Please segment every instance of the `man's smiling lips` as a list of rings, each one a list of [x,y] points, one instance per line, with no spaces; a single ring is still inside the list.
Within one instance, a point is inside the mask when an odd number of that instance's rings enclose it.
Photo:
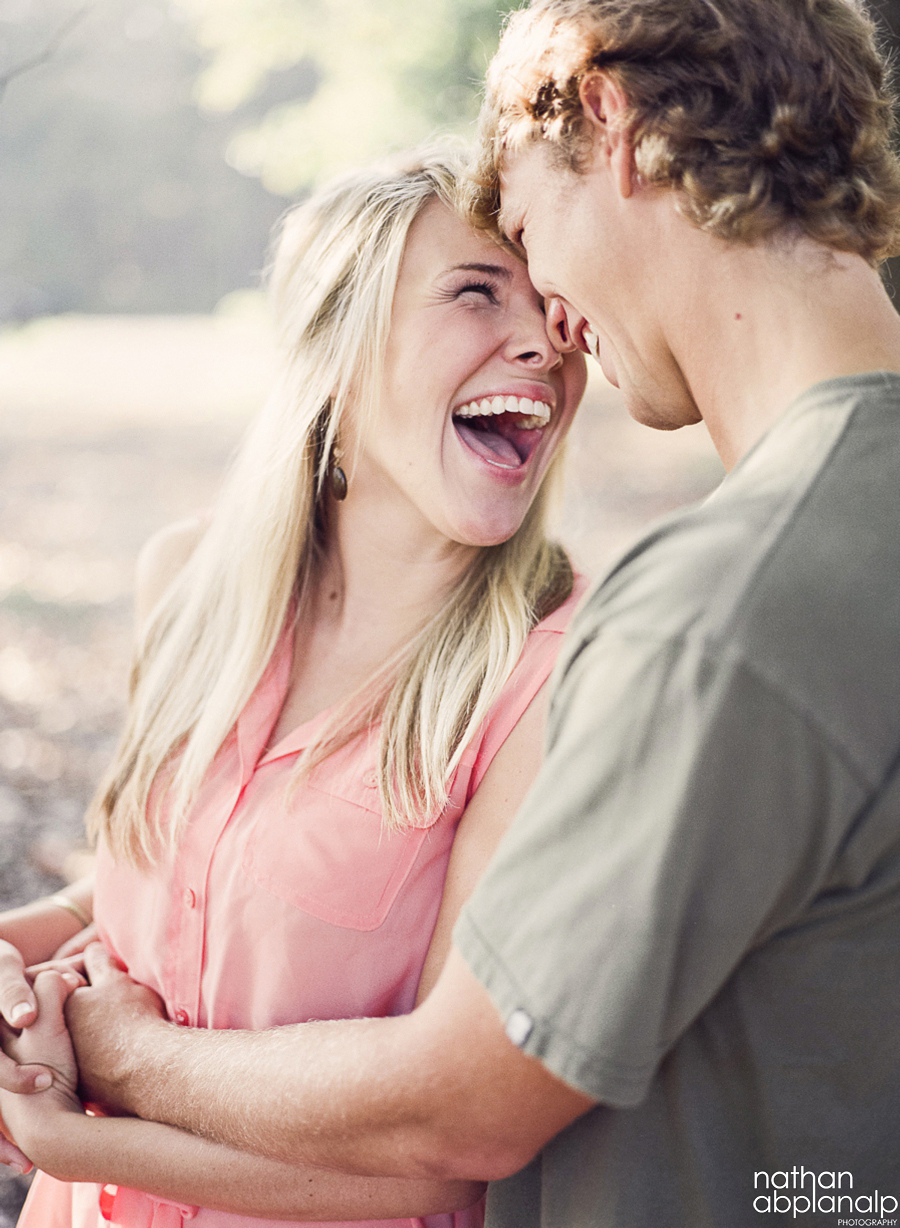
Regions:
[[[570,326],[570,333],[573,343],[583,352],[599,363],[599,344],[600,340],[598,334],[593,330],[585,317],[581,317],[577,324],[572,329]]]
[[[574,336],[575,342],[581,350],[590,356],[601,368],[605,377],[613,386],[618,388],[619,384],[614,370],[608,363],[605,367],[600,355],[600,336],[592,330],[586,319],[583,319]]]
[[[465,446],[491,465],[505,469],[518,469],[526,465],[540,442],[543,430],[551,420],[553,409],[550,390],[535,392],[534,396],[497,393],[469,400],[453,412],[453,423],[458,435]]]

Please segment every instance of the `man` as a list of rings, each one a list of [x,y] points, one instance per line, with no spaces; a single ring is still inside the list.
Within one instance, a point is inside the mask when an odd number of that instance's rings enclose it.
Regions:
[[[279,1157],[355,1172],[497,1178],[488,1196],[488,1225],[627,1228],[738,1228],[761,1221],[822,1224],[888,1215],[900,1206],[900,417],[900,324],[872,266],[900,246],[900,177],[888,144],[889,113],[868,23],[852,0],[541,0],[512,21],[490,75],[481,207],[526,254],[558,340],[592,349],[638,419],[667,430],[703,418],[731,474],[705,505],[671,519],[633,548],[585,603],[559,671],[547,759],[535,788],[457,926],[454,951],[433,994],[410,1017],[305,1025],[263,1034],[197,1033],[162,1022],[99,954],[90,960],[97,987],[74,995],[70,1016],[89,1091],[121,1108]]]

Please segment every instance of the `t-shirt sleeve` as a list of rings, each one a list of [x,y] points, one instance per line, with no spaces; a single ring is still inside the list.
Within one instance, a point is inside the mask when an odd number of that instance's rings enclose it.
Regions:
[[[548,754],[537,782],[456,926],[455,944],[491,995],[514,1041],[567,1082],[607,1105],[626,1107],[640,1103],[662,1058],[755,946],[789,924],[826,884],[830,864],[850,814],[862,807],[867,791],[852,766],[818,729],[814,714],[800,710],[741,660],[713,654],[703,644],[603,633],[571,652],[553,703]]]

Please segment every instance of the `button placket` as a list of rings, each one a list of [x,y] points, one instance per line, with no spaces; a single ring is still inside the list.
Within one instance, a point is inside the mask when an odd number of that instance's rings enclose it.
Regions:
[[[205,889],[212,861],[219,838],[241,801],[245,787],[236,754],[232,773],[204,798],[201,811],[188,826],[176,863],[176,880],[173,884],[173,904],[178,914],[177,936],[171,999],[173,1020],[181,1026],[197,1026],[200,1018],[201,998],[201,983],[206,922]]]

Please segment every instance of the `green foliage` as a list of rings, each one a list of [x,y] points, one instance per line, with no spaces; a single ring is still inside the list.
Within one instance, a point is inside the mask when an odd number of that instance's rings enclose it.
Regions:
[[[270,191],[290,196],[323,175],[423,140],[438,129],[466,130],[477,112],[480,83],[498,37],[501,15],[493,0],[174,0],[211,58],[197,83],[196,100],[206,112],[236,112],[241,122],[228,147],[228,160],[245,174],[258,175]],[[302,70],[303,78],[298,94],[265,105],[269,90],[278,85],[279,75],[292,68]],[[263,113],[244,121],[242,111],[255,109]]]

